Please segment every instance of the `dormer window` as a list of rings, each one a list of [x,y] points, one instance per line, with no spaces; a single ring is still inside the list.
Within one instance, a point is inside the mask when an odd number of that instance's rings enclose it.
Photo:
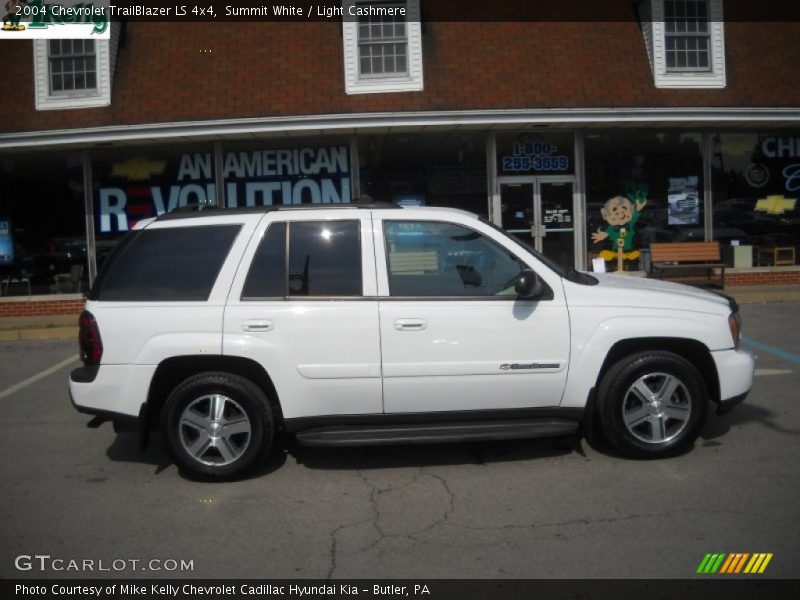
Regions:
[[[348,94],[419,91],[423,89],[421,30],[420,23],[419,0],[409,0],[397,2],[380,2],[353,0],[343,0],[344,21],[343,32],[345,87]]]
[[[722,0],[641,0],[637,6],[644,39],[653,73],[655,86],[659,88],[722,88],[726,86],[724,35],[724,27],[722,11]]]

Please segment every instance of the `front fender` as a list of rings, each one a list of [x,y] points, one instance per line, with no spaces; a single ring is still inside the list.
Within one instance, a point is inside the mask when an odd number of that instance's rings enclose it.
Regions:
[[[611,349],[621,341],[646,338],[665,338],[690,340],[701,343],[710,351],[732,347],[732,341],[726,318],[716,315],[678,311],[653,311],[635,309],[623,316],[619,316],[619,309],[614,310],[616,316],[602,315],[603,309],[591,308],[578,308],[571,311],[571,353],[569,371],[561,405],[567,407],[581,407],[585,405],[591,389],[597,385],[601,369]]]

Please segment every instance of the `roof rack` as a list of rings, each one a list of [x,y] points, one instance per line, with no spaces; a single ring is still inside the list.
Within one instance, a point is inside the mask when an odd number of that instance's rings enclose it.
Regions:
[[[350,203],[334,204],[296,204],[228,208],[224,209],[215,204],[199,203],[192,203],[178,207],[157,217],[158,221],[208,216],[216,216],[242,214],[254,214],[278,211],[310,210],[345,209],[402,209],[397,204],[383,201],[373,201],[370,197],[361,197]]]

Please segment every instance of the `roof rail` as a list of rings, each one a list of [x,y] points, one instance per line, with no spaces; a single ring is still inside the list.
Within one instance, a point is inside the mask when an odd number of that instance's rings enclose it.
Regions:
[[[225,208],[220,207],[215,204],[193,203],[178,207],[157,217],[157,221],[208,216],[219,216],[226,215],[263,213],[277,211],[306,210],[345,209],[402,209],[397,204],[383,201],[374,201],[370,198],[362,196],[351,203],[331,204],[296,204]]]

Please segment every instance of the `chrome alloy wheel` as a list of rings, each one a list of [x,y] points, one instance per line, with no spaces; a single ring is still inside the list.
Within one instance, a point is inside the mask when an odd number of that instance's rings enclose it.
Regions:
[[[190,403],[182,412],[179,423],[179,436],[184,449],[197,461],[207,465],[222,466],[232,463],[246,451],[250,443],[252,427],[249,417],[237,402],[223,395],[215,394],[200,397]]]
[[[627,429],[636,439],[649,444],[659,444],[673,440],[687,427],[691,413],[691,397],[684,383],[673,375],[659,372],[644,375],[635,381],[627,390],[622,406],[623,421]]]

